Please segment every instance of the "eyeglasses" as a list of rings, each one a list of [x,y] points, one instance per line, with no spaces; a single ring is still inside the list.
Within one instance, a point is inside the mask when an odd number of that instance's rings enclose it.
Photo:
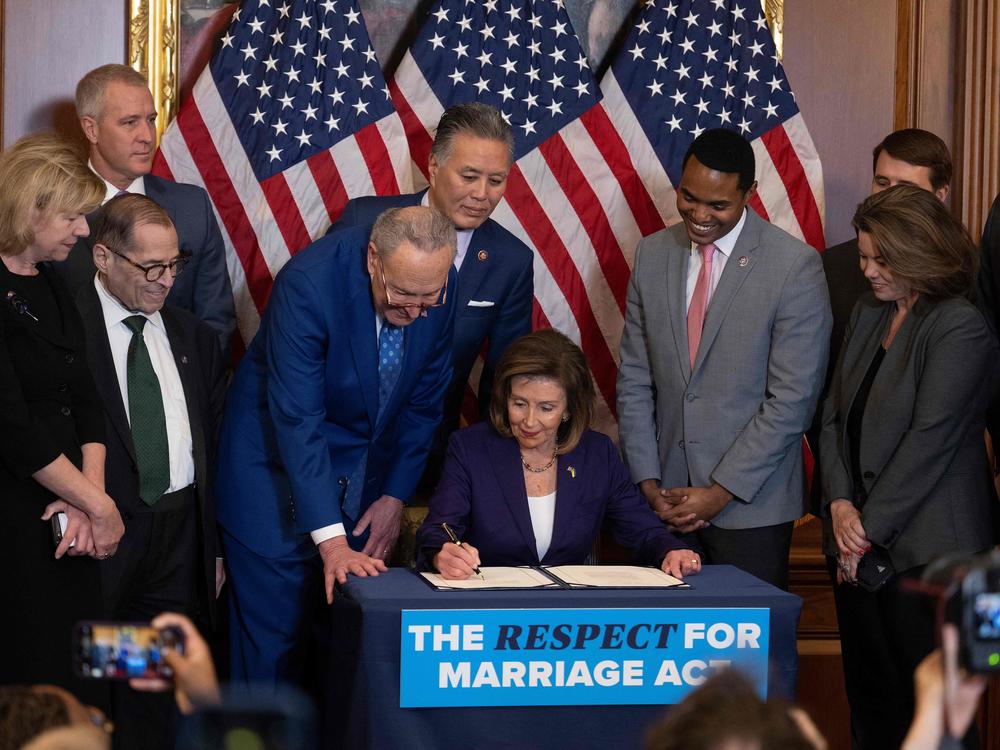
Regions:
[[[438,301],[428,304],[417,302],[404,302],[403,299],[412,296],[418,297],[427,295],[402,295],[397,293],[396,300],[394,301],[385,277],[381,256],[376,256],[379,267],[381,281],[386,294],[386,306],[397,309],[407,309],[418,308],[420,317],[427,317],[427,311],[430,309],[440,307],[446,303],[447,295],[447,277],[444,285],[438,293]]]
[[[178,257],[168,263],[164,264],[159,263],[146,266],[141,265],[135,262],[125,255],[109,247],[102,245],[115,255],[123,259],[136,268],[144,273],[145,277],[148,282],[154,282],[159,280],[168,269],[173,277],[177,276],[191,259],[191,253],[183,253]]]

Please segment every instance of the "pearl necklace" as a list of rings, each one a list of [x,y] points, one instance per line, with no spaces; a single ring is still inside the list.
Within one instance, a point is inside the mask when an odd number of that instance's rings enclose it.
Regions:
[[[539,474],[545,472],[553,466],[557,458],[557,454],[553,453],[551,460],[548,463],[541,467],[535,468],[528,464],[524,458],[523,454],[520,455],[522,464],[525,469],[530,472]]]

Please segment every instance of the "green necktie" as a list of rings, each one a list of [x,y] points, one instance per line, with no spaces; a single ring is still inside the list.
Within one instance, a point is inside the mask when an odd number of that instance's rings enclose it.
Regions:
[[[153,368],[143,334],[143,328],[147,321],[146,317],[136,314],[123,321],[133,332],[127,355],[127,382],[130,423],[139,476],[140,496],[145,503],[151,506],[157,502],[170,485],[168,443],[165,416],[159,381]]]

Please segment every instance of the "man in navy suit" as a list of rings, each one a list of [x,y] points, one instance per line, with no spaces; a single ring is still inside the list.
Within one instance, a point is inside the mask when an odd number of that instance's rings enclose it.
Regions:
[[[298,680],[307,658],[311,618],[318,613],[322,590],[330,603],[334,580],[345,582],[347,574],[378,575],[398,535],[403,504],[410,499],[423,470],[431,440],[441,420],[443,395],[451,379],[450,346],[454,321],[455,233],[451,222],[434,209],[409,207],[384,212],[372,227],[357,227],[327,235],[292,258],[278,275],[259,330],[240,365],[230,389],[220,436],[217,499],[231,586],[231,668],[235,679],[272,683]]]
[[[479,413],[486,417],[495,367],[509,343],[530,331],[533,290],[532,250],[490,217],[504,194],[513,157],[513,133],[497,109],[486,104],[470,103],[450,107],[440,119],[429,159],[429,190],[407,195],[357,198],[349,202],[334,229],[372,223],[379,212],[395,206],[432,205],[452,220],[458,235],[455,267],[458,271],[455,332],[453,346],[453,379],[446,396],[444,420],[434,453],[442,453],[448,434],[458,427],[462,400],[476,358],[486,343],[485,359],[478,390]]]
[[[180,250],[191,255],[184,274],[178,277],[167,299],[167,304],[187,310],[217,331],[222,352],[227,355],[236,323],[234,302],[222,237],[205,190],[197,186],[178,183],[149,174],[156,148],[155,107],[145,77],[126,65],[109,64],[90,71],[79,82],[76,92],[76,108],[82,130],[89,143],[89,166],[106,182],[107,192],[104,203],[122,192],[143,194],[152,199],[165,210],[176,228]],[[92,283],[95,273],[91,240],[84,238],[77,242],[67,261],[57,265],[73,294]]]

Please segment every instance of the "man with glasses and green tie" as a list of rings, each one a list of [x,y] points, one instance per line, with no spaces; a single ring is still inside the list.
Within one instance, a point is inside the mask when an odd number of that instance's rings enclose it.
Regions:
[[[328,235],[293,257],[278,274],[258,332],[241,363],[231,386],[220,436],[218,472],[219,517],[230,579],[232,679],[264,683],[299,682],[311,651],[312,621],[323,601],[332,602],[334,580],[345,582],[347,574],[378,575],[397,538],[403,505],[412,498],[442,413],[443,399],[452,374],[451,345],[453,331],[456,235],[453,223],[434,208],[417,206],[385,210],[371,227],[354,227]]]
[[[223,404],[226,370],[215,330],[185,310],[163,304],[189,258],[179,250],[176,231],[167,213],[148,197],[132,194],[114,198],[102,208],[93,239],[93,259],[98,274],[76,297],[86,327],[88,360],[103,401],[107,424],[106,491],[116,501],[127,528],[116,555],[100,564],[108,614],[116,620],[148,621],[163,611],[183,612],[209,626],[216,622],[215,602],[224,579],[217,529],[211,470],[215,455],[215,438]],[[123,683],[113,690],[113,715],[123,747],[172,747],[172,697],[135,692]]]

